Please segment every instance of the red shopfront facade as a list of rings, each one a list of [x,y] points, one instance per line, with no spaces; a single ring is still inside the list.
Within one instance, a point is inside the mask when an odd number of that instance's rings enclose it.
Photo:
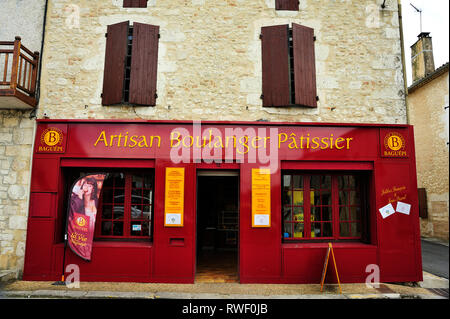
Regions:
[[[226,188],[235,189],[237,196],[236,202],[227,201],[228,208],[234,205],[236,221],[234,237],[230,237],[231,229],[226,230],[226,241],[235,242],[237,275],[239,283],[320,283],[328,243],[332,242],[341,283],[366,282],[368,265],[378,265],[381,282],[422,281],[422,270],[413,127],[405,125],[322,124],[302,123],[222,122],[75,120],[38,120],[33,160],[24,274],[23,280],[59,280],[63,263],[65,222],[69,187],[75,178],[87,172],[107,172],[112,176],[104,187],[102,203],[99,207],[91,262],[84,261],[67,248],[65,265],[78,264],[82,281],[115,281],[193,283],[198,276],[200,244],[208,235],[208,227],[204,228],[201,208],[235,196],[219,194],[224,184],[220,175],[233,175],[235,182],[228,183]],[[183,168],[184,195],[179,218],[172,226],[169,221],[166,199],[167,171],[174,168]],[[256,177],[261,167],[268,176],[258,183]],[[330,271],[326,281],[336,282],[334,271]],[[138,194],[149,194],[144,201]],[[208,179],[201,176],[217,176]]]

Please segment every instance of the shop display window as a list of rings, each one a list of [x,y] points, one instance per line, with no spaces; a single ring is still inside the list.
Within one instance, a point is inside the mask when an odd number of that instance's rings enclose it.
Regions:
[[[286,172],[282,175],[283,225],[283,241],[302,240],[352,240],[363,241],[367,236],[367,214],[368,210],[367,189],[367,177],[359,174],[314,174],[295,172]]]

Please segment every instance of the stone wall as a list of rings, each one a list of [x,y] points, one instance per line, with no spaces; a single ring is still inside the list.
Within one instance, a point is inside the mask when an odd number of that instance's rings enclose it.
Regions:
[[[325,122],[406,123],[406,113],[397,0],[386,0],[386,9],[381,9],[382,0],[351,1],[301,0],[299,12],[274,10],[276,0],[150,0],[147,8],[123,9],[121,0],[88,1],[84,0],[50,0],[44,59],[43,88],[38,117],[58,118],[107,119],[118,118],[163,120],[167,119],[200,120],[251,120]],[[293,22],[315,28],[317,82],[319,105],[317,109],[307,109],[299,107],[283,108],[262,108],[261,44],[259,37],[262,26],[292,23]],[[107,25],[128,21],[160,25],[160,34],[157,87],[158,98],[156,107],[102,106],[101,99]]]
[[[416,151],[418,188],[426,188],[427,192],[428,206],[428,219],[421,219],[421,232],[422,236],[440,238],[448,241],[449,229],[449,148],[447,142],[449,142],[449,110],[444,108],[449,105],[449,73],[447,67],[447,72],[409,94],[408,101],[410,112],[410,120],[414,127]]]
[[[31,155],[35,123],[35,119],[30,117],[31,110],[26,111],[8,110],[1,109],[0,114],[0,270],[10,270],[20,275],[23,268],[28,210],[30,173],[31,169]],[[0,8],[0,41],[14,41],[15,36],[20,36],[25,47],[32,51],[41,51],[43,23],[45,0],[1,0]]]

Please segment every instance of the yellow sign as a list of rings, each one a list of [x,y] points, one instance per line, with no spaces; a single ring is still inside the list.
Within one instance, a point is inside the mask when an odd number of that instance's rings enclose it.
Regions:
[[[271,194],[270,169],[261,169],[257,168],[252,170],[252,227],[271,227]]]
[[[180,168],[166,167],[165,194],[165,214],[164,225],[167,227],[182,227],[184,220],[184,195],[185,173],[185,168]]]

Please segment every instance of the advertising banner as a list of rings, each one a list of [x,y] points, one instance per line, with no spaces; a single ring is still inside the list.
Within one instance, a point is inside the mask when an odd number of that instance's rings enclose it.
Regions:
[[[69,246],[73,252],[83,259],[87,261],[91,260],[92,245],[94,236],[95,224],[99,199],[103,183],[108,174],[92,174],[80,178],[74,183],[70,192],[70,200],[69,201],[67,227],[66,233]]]

